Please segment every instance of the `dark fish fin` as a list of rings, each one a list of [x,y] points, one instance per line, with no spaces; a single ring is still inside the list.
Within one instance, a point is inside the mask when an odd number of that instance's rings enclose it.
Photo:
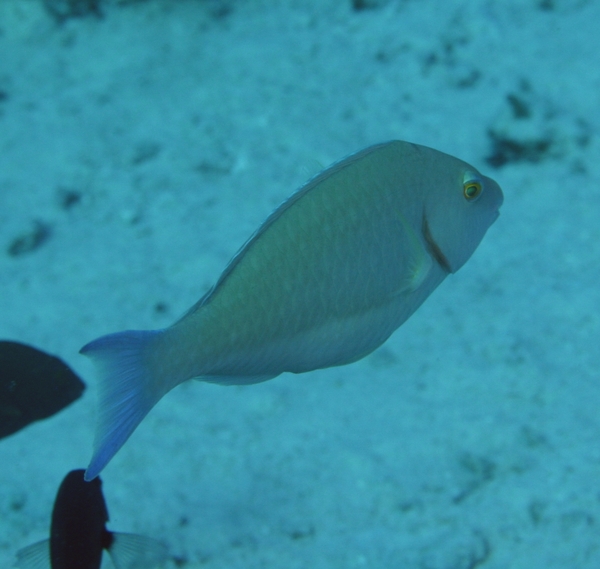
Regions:
[[[50,558],[50,547],[49,538],[30,545],[18,551],[16,555],[17,559],[15,563],[14,567],[20,569],[51,569]]]
[[[108,550],[110,556],[116,569],[151,569],[158,566],[168,558],[168,549],[163,543],[151,538],[139,535],[127,533],[118,533],[112,533],[112,542]]]

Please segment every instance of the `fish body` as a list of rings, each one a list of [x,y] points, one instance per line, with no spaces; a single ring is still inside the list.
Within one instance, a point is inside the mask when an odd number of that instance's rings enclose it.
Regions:
[[[79,567],[86,569],[100,569],[103,550],[109,550],[113,541],[113,534],[105,528],[109,518],[101,486],[101,481],[99,476],[90,482],[84,482],[82,470],[74,470],[67,475],[59,488],[52,513],[50,537],[50,556],[52,569],[69,569]]]
[[[97,339],[81,349],[101,366],[100,409],[94,456],[85,476],[88,480],[98,474],[151,408],[166,393],[181,382],[194,378],[222,384],[248,384],[267,380],[285,372],[298,373],[355,362],[379,347],[422,303],[449,273],[455,272],[467,261],[496,217],[504,197],[498,185],[461,160],[429,148],[406,142],[394,141],[372,146],[339,162],[317,175],[274,211],[234,257],[212,289],[180,320],[166,330],[121,332]]]
[[[38,542],[21,550],[17,555],[17,567],[21,569],[100,569],[104,550],[112,556],[116,566],[124,569],[131,567],[152,567],[166,558],[166,549],[162,544],[149,538],[132,534],[120,534],[109,531],[106,527],[109,517],[101,486],[103,486],[99,477],[89,482],[84,481],[84,470],[73,470],[63,479],[56,496],[51,519],[50,539]]]
[[[33,422],[50,417],[79,398],[86,387],[78,376],[60,359],[31,346],[14,341],[0,341],[0,439],[18,431]]]

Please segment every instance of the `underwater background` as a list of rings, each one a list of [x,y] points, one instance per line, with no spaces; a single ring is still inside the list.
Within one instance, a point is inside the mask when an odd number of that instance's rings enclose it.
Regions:
[[[83,397],[61,413],[0,440],[0,567],[11,567],[17,549],[46,537],[57,487],[69,470],[86,467],[91,454],[96,405],[94,368],[78,351],[88,341],[112,331],[167,327],[208,290],[237,249],[280,202],[321,168],[368,145],[391,139],[410,140],[457,156],[498,181],[506,198],[500,216],[466,266],[446,281],[380,350],[353,365],[297,375],[286,374],[263,384],[231,388],[190,381],[166,395],[102,473],[112,529],[164,539],[173,557],[165,566],[214,569],[295,568],[535,569],[600,568],[600,114],[600,1],[591,0],[0,0],[0,339],[28,343],[64,359],[88,385]]]

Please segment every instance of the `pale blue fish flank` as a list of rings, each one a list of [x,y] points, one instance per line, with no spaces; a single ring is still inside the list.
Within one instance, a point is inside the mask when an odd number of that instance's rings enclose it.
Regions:
[[[367,148],[339,162],[314,177],[274,211],[234,257],[212,289],[176,323],[165,330],[122,332],[99,338],[80,350],[97,361],[100,372],[99,407],[93,457],[86,473],[86,480],[96,477],[154,405],[173,387],[191,378],[222,384],[247,384],[265,381],[285,372],[298,373],[355,362],[379,347],[423,302],[448,274],[457,271],[470,257],[499,213],[503,196],[498,184],[461,160],[429,148],[405,142],[392,141]]]

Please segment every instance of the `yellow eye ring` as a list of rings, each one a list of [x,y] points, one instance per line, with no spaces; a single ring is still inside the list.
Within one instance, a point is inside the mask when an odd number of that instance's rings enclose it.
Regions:
[[[470,181],[465,183],[464,182],[463,191],[463,195],[468,201],[472,201],[476,199],[481,193],[483,188],[481,183],[477,181]]]

